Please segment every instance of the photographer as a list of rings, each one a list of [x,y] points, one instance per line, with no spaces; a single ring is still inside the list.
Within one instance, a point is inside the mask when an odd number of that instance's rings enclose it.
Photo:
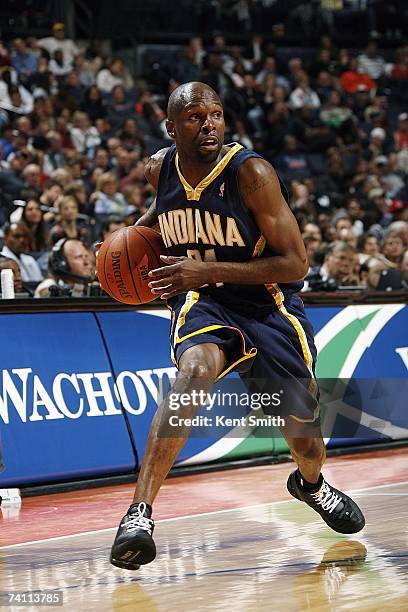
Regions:
[[[35,291],[34,297],[44,297],[70,295],[79,296],[86,295],[88,284],[94,279],[94,264],[92,255],[80,240],[73,238],[61,238],[54,246],[50,254],[49,261],[49,270],[48,277],[38,285]]]
[[[324,257],[323,264],[319,267],[312,268],[308,276],[306,277],[307,289],[313,291],[322,291],[335,290],[340,286],[355,286],[360,284],[359,278],[355,271],[356,257],[356,249],[348,243],[343,241],[336,241],[330,244]]]

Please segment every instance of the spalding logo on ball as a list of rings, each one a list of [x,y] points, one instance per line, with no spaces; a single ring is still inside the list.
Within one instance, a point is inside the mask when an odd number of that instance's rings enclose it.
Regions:
[[[159,256],[166,253],[166,248],[159,232],[144,226],[131,226],[117,230],[105,240],[98,251],[97,262],[97,273],[102,289],[117,301],[128,304],[143,304],[153,301],[157,296],[153,294],[148,286],[149,278],[149,271],[163,266]]]

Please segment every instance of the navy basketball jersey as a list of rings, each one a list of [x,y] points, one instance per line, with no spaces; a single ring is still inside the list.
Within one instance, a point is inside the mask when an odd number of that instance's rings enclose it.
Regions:
[[[163,160],[160,173],[156,203],[156,208],[162,236],[170,255],[187,256],[203,261],[244,262],[256,257],[267,257],[273,255],[259,229],[251,212],[246,208],[241,199],[238,184],[238,172],[240,167],[248,158],[261,156],[234,142],[229,151],[209,174],[194,188],[189,185],[182,174],[175,145],[170,147]],[[220,303],[245,314],[252,315],[267,313],[275,303],[278,307],[287,295],[301,289],[303,281],[288,284],[252,285],[231,284],[225,283],[223,287],[206,287],[199,291],[208,294]],[[288,201],[287,189],[280,183],[283,196]]]

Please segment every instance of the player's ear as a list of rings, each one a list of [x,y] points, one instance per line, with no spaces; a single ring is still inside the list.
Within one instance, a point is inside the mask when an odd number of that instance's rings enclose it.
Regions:
[[[175,127],[174,122],[170,120],[166,120],[166,129],[168,134],[170,138],[174,139],[175,137]]]

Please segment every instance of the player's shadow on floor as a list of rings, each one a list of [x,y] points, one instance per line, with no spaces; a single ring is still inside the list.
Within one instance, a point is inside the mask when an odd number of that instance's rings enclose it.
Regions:
[[[346,580],[351,576],[356,574],[362,570],[365,564],[367,553],[366,547],[361,543],[357,541],[346,540],[335,543],[328,548],[318,566],[296,577],[293,588],[294,594],[299,602],[301,609],[323,609],[331,603]]]
[[[363,569],[367,553],[365,546],[358,541],[344,540],[331,545],[324,554],[319,564],[293,577],[287,587],[299,604],[299,609],[329,609],[330,604],[336,597],[337,593],[350,576],[354,575]],[[139,583],[120,585],[114,591],[112,595],[112,609],[117,612],[125,610],[131,610],[147,612],[156,612],[159,608],[156,603],[154,593],[150,595],[147,589]],[[200,594],[196,592],[197,585],[190,584],[185,586],[185,593],[189,593],[191,599]],[[234,582],[243,577],[238,574],[234,577],[230,575],[227,580],[231,589]],[[265,591],[265,581],[262,581],[262,590]],[[177,597],[176,592],[172,595]],[[256,599],[256,594],[252,594]],[[206,588],[203,584],[205,593]]]

